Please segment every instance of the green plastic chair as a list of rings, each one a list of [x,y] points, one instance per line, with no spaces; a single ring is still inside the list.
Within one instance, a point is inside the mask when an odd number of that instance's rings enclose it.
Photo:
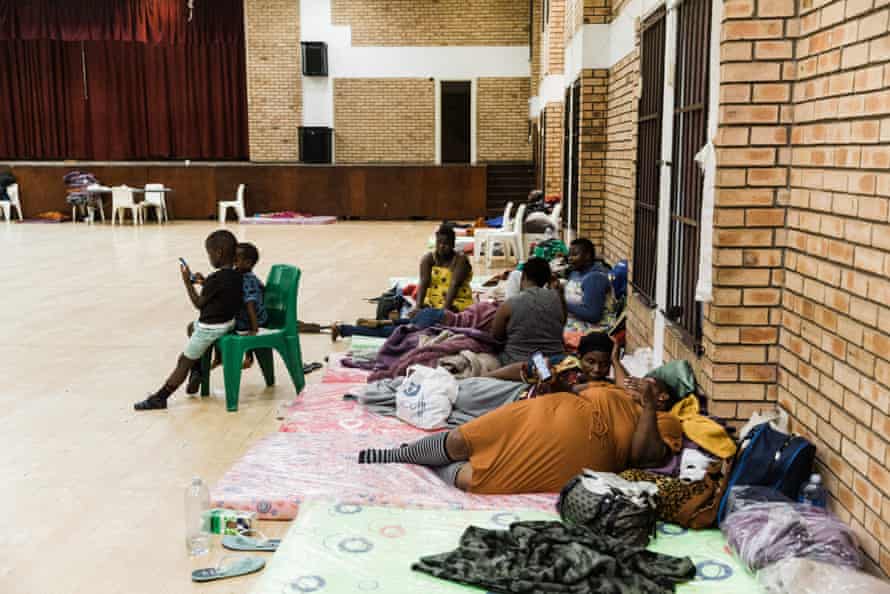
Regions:
[[[297,311],[298,288],[301,272],[296,266],[276,264],[270,270],[265,288],[264,304],[268,314],[268,326],[262,333],[255,336],[244,336],[233,333],[225,336],[217,342],[221,355],[224,377],[227,411],[237,411],[238,407],[243,358],[247,351],[253,351],[262,371],[267,387],[275,384],[273,350],[280,354],[285,363],[297,393],[303,390],[305,383],[299,335]],[[209,349],[202,359],[202,375],[201,394],[204,398],[210,394],[210,360],[212,349]]]

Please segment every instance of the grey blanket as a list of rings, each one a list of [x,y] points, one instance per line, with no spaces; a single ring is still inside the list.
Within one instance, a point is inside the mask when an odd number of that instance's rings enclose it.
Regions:
[[[458,381],[458,394],[451,414],[447,420],[447,426],[453,428],[466,423],[488,412],[518,399],[529,386],[521,382],[513,382],[489,378],[466,378]],[[392,379],[385,379],[367,384],[357,399],[374,413],[386,416],[395,416],[396,406],[396,394],[404,378],[400,377]]]

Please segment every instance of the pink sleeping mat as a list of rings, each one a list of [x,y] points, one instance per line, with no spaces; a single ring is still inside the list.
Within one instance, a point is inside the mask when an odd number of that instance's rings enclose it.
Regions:
[[[308,386],[284,411],[285,419],[278,430],[282,432],[295,433],[343,432],[356,434],[373,433],[392,435],[399,439],[415,439],[426,432],[392,417],[385,417],[370,412],[354,399],[343,399],[344,394],[356,392],[365,383],[322,383]]]
[[[323,225],[336,223],[338,217],[334,216],[314,216],[310,217],[247,217],[240,221],[241,224],[270,225],[277,225],[281,224],[290,225]]]
[[[328,362],[322,380],[323,383],[367,383],[367,379],[370,374],[370,371],[355,368],[345,367],[342,362],[346,357],[347,353],[331,353],[328,358]]]
[[[377,465],[359,465],[356,458],[360,449],[371,447],[393,447],[418,435],[412,430],[403,434],[343,431],[280,433],[272,434],[253,446],[221,479],[212,492],[212,504],[216,507],[255,511],[261,519],[289,520],[296,516],[303,502],[323,500],[346,505],[368,505],[431,509],[530,509],[553,511],[556,500],[556,494],[493,496],[467,494],[453,487],[445,486],[438,477],[426,468],[399,464]]]
[[[270,435],[253,446],[219,481],[212,493],[213,506],[255,511],[261,519],[293,519],[304,501],[323,500],[352,504],[438,509],[494,509],[499,508],[552,510],[557,497],[552,494],[497,496],[471,495],[445,485],[429,469],[408,465],[359,465],[356,460],[359,450],[370,447],[394,447],[422,436],[426,433],[395,418],[372,414],[354,400],[344,400],[342,396],[363,384],[323,383],[310,386],[285,409],[280,432]]]

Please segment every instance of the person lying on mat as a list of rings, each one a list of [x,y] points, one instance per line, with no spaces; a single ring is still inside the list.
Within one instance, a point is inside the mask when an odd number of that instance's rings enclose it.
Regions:
[[[363,336],[385,338],[389,337],[398,326],[410,324],[423,329],[442,323],[445,316],[445,310],[433,308],[424,308],[419,310],[410,318],[401,318],[386,320],[359,319],[355,325],[345,324],[336,322],[331,325],[331,341],[336,342],[340,337]]]
[[[235,318],[243,304],[242,274],[233,267],[237,240],[230,231],[219,230],[210,234],[205,241],[205,248],[211,265],[217,271],[203,279],[201,293],[195,290],[196,277],[181,259],[181,275],[191,302],[200,312],[198,320],[188,326],[190,340],[179,357],[175,369],[157,392],[134,404],[135,410],[166,409],[168,399],[184,382],[192,369],[199,368],[204,353],[215,344],[217,340],[231,331],[235,325]]]
[[[253,273],[253,269],[258,262],[259,256],[258,250],[254,244],[245,242],[237,244],[235,253],[234,266],[242,275],[243,306],[237,315],[235,321],[235,331],[239,333],[254,336],[259,333],[259,328],[264,327],[268,324],[268,314],[264,305],[264,294],[265,288],[261,280]],[[200,388],[201,378],[200,366],[195,366],[190,373],[186,390],[187,394],[196,394]],[[254,356],[252,351],[246,351],[241,368],[246,369],[252,366],[254,362]],[[215,347],[212,368],[218,367],[221,363],[221,354],[219,348]],[[201,273],[194,273],[195,283],[203,285],[205,279]]]
[[[563,328],[566,318],[565,305],[558,289],[551,288],[554,280],[549,264],[543,258],[530,258],[523,266],[519,295],[509,299],[498,308],[492,327],[492,335],[498,340],[505,343],[500,358],[502,366],[517,363],[524,364],[532,353],[541,351],[545,356],[562,354],[564,350],[563,337]]]
[[[448,484],[472,493],[485,494],[511,494],[559,491],[570,479],[586,468],[597,471],[618,473],[629,468],[657,467],[681,449],[683,432],[679,419],[667,412],[677,400],[665,383],[652,378],[641,379],[631,378],[626,381],[626,390],[607,383],[596,383],[580,394],[561,392],[505,405],[453,430],[432,434],[400,448],[362,450],[358,457],[359,463],[407,463],[428,466]]]
[[[462,311],[474,303],[470,285],[472,278],[472,268],[468,259],[464,254],[456,252],[455,247],[456,239],[453,227],[443,222],[436,232],[436,242],[434,251],[424,254],[420,264],[420,278],[417,296],[417,306],[407,316],[412,319],[422,308],[430,308],[457,311]]]
[[[619,346],[606,333],[594,332],[583,337],[575,354],[581,363],[586,382],[598,382],[609,381],[610,372],[614,367],[616,375],[616,383],[621,386],[627,375],[620,361]],[[486,373],[484,377],[510,381],[521,381],[525,362],[517,362]],[[578,393],[587,387],[583,384],[572,387],[572,391]]]
[[[607,301],[612,292],[607,270],[595,261],[595,247],[589,239],[579,238],[571,243],[568,261],[571,268],[564,290],[568,313],[566,329],[585,331],[598,326],[607,308]]]

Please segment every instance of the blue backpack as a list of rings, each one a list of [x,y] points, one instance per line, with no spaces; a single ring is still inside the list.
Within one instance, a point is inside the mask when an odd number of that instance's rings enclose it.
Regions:
[[[755,427],[749,434],[739,451],[725,492],[722,498],[717,518],[719,525],[727,513],[729,495],[733,487],[747,485],[766,487],[774,489],[796,501],[801,486],[811,475],[816,450],[814,445],[805,438],[786,434],[775,430],[766,422]]]

